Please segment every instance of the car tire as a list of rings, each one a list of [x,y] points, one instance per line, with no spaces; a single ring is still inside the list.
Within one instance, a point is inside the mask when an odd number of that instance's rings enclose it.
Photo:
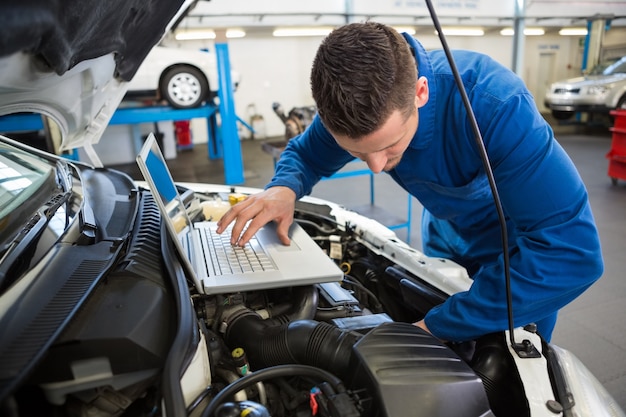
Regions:
[[[616,107],[617,110],[626,110],[626,94],[622,96],[618,102],[618,103]]]
[[[553,117],[558,120],[567,120],[574,116],[574,112],[568,111],[559,111],[553,110],[552,113]]]
[[[208,81],[202,72],[196,68],[185,65],[181,65],[169,69],[163,73],[159,85],[160,96],[170,104],[173,108],[192,108],[200,106],[204,100],[208,97],[209,91]]]

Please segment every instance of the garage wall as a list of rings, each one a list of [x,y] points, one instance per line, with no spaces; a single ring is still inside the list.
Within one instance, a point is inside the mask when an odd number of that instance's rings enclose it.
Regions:
[[[284,134],[284,126],[272,110],[272,102],[280,102],[286,111],[293,107],[313,105],[315,101],[311,98],[309,79],[311,65],[322,38],[247,38],[229,40],[229,48],[232,65],[242,73],[242,83],[236,94],[235,102],[238,115],[246,120],[249,118],[250,105],[256,107],[257,112],[263,116],[268,136],[275,136]],[[471,49],[490,54],[495,59],[509,67],[511,60],[511,39],[499,36],[488,41],[466,38],[448,39],[451,48]],[[434,34],[417,37],[427,49],[440,48],[439,40]]]
[[[252,114],[260,114],[262,118],[266,136],[279,136],[284,134],[284,126],[272,109],[272,102],[280,102],[287,111],[293,107],[313,105],[309,85],[310,66],[322,37],[276,38],[266,32],[258,34],[251,33],[243,38],[229,40],[230,64],[242,74],[242,82],[235,96],[236,113],[244,120],[249,121]],[[584,38],[559,36],[555,34],[536,37],[526,37],[524,43],[524,69],[521,75],[533,95],[540,110],[544,110],[542,101],[548,84],[557,80],[580,75]],[[447,37],[450,48],[475,50],[487,54],[507,67],[512,65],[513,38],[502,36],[496,32],[480,37]],[[604,47],[616,53],[622,53],[626,48],[626,27],[614,27],[607,32],[604,39]],[[440,48],[439,38],[429,31],[421,30],[416,36],[427,49]],[[177,41],[167,40],[166,44],[175,44],[183,48],[213,48],[213,41]]]

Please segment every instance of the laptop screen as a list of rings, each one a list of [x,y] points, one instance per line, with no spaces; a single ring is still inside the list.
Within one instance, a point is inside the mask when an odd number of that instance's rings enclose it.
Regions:
[[[144,175],[154,190],[157,190],[155,197],[159,199],[166,211],[168,217],[171,221],[177,233],[181,232],[187,226],[192,224],[185,209],[184,204],[176,187],[163,155],[152,133],[148,139],[150,146],[145,148],[145,154],[139,155],[145,164],[145,168],[148,175]]]

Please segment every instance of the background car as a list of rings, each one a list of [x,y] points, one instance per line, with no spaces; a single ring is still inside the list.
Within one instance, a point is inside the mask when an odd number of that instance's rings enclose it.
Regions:
[[[217,96],[219,84],[216,55],[210,51],[175,48],[158,45],[152,49],[128,85],[127,98],[150,97],[164,100],[174,108],[191,108],[199,106],[205,101]],[[240,73],[231,70],[231,79],[235,90],[240,80]]]
[[[553,83],[550,87],[544,101],[545,106],[550,109],[554,117],[559,120],[565,120],[571,118],[576,112],[602,113],[606,114],[615,108],[626,109],[626,56],[615,61],[602,63],[593,68],[588,74],[582,76]]]

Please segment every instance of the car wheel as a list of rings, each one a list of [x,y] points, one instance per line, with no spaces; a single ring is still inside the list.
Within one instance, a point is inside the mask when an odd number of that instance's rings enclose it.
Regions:
[[[179,108],[191,108],[199,106],[207,97],[209,90],[208,82],[203,73],[194,67],[186,66],[177,66],[165,71],[162,77],[159,86],[161,97],[167,101],[172,107]]]
[[[616,109],[621,110],[626,110],[626,93],[625,95],[621,97],[617,105]]]
[[[559,111],[553,110],[552,113],[553,117],[558,120],[566,120],[571,118],[574,114],[574,112],[566,111]]]

